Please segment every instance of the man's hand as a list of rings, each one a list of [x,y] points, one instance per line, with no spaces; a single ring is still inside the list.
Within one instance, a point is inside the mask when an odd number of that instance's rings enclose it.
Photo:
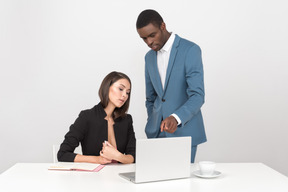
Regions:
[[[172,116],[170,116],[168,117],[162,121],[161,125],[160,126],[161,132],[166,131],[164,132],[173,133],[177,130],[177,125],[178,123],[176,119]]]

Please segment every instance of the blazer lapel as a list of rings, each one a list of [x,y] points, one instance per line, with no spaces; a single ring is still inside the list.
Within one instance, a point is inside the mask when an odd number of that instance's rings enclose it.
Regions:
[[[165,95],[166,88],[169,81],[171,72],[174,64],[175,58],[177,54],[179,42],[180,41],[180,37],[177,35],[175,35],[175,39],[171,49],[171,51],[168,64],[166,75],[164,89],[164,93]]]
[[[152,60],[152,64],[150,69],[150,73],[152,78],[151,80],[154,86],[155,91],[157,92],[158,96],[162,97],[163,93],[163,90],[160,77],[157,63],[157,53],[155,50],[153,56]]]

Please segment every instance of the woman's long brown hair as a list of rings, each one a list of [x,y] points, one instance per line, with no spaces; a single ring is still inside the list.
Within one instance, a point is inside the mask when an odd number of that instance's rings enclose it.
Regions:
[[[103,80],[99,89],[99,92],[98,92],[103,108],[106,108],[109,102],[109,89],[112,84],[121,79],[126,79],[129,81],[130,85],[130,93],[125,103],[119,108],[115,108],[114,112],[112,115],[113,119],[115,119],[119,117],[125,117],[129,107],[130,102],[130,98],[132,86],[130,79],[126,74],[119,72],[114,71],[110,73],[103,79]]]

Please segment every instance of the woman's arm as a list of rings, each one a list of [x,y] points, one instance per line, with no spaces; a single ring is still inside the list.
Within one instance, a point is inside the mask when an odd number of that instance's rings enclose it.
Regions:
[[[90,156],[77,154],[74,160],[74,162],[82,162],[91,163],[104,164],[111,163],[111,160],[108,159],[101,156]]]
[[[74,153],[75,148],[79,146],[79,142],[84,138],[85,134],[85,130],[87,123],[87,118],[84,111],[81,111],[79,114],[78,118],[75,121],[70,127],[69,131],[66,133],[65,138],[63,142],[60,146],[60,148],[57,155],[58,161],[67,162],[73,162],[75,158],[76,154],[77,153]]]
[[[122,163],[125,164],[133,163],[134,161],[134,157],[132,155],[128,154],[123,154],[120,152],[115,148],[108,142],[106,140],[106,143],[103,143],[103,147],[101,152],[100,153],[100,157],[102,157],[106,159],[112,159]]]

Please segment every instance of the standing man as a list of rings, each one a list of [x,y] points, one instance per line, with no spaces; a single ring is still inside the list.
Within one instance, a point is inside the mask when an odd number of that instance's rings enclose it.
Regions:
[[[203,69],[200,47],[194,43],[184,39],[173,33],[168,32],[165,24],[159,13],[154,10],[144,10],[139,14],[136,25],[138,34],[151,49],[145,56],[145,72],[146,94],[146,105],[148,116],[148,120],[145,129],[146,134],[148,138],[175,137],[188,136],[192,136],[192,145],[191,162],[194,162],[198,144],[205,142],[206,138],[201,110],[200,109],[204,102],[204,92]]]

